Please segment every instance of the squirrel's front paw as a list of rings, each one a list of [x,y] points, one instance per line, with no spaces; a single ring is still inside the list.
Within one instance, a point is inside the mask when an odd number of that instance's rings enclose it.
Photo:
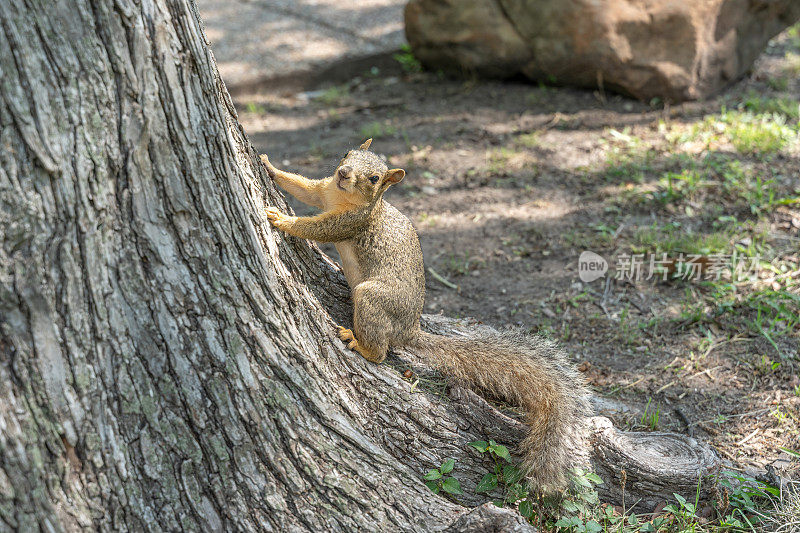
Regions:
[[[297,217],[285,214],[275,207],[267,207],[265,210],[265,214],[271,225],[281,230],[284,230],[292,224]]]

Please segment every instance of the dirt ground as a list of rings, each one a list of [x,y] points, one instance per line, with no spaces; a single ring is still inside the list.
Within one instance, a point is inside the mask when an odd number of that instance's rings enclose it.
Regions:
[[[643,430],[673,430],[706,439],[739,469],[760,468],[775,461],[796,471],[800,437],[799,333],[800,167],[797,132],[800,62],[800,38],[795,28],[772,43],[751,74],[711,101],[670,106],[658,101],[644,103],[597,91],[538,86],[530,83],[448,79],[433,72],[417,72],[410,56],[342,63],[311,79],[285,81],[234,95],[240,118],[253,143],[278,166],[312,177],[329,176],[344,153],[372,136],[372,148],[409,173],[404,181],[388,193],[386,198],[412,219],[420,235],[428,270],[425,312],[472,318],[497,326],[516,325],[556,338],[571,351],[596,393],[642,406],[633,416],[617,417],[616,424]],[[615,279],[615,267],[633,252],[676,260],[683,252],[705,258],[732,254],[761,268],[758,277],[744,280]],[[587,249],[606,258],[612,270],[603,278],[584,284],[578,276],[578,256]],[[300,213],[312,212],[294,203]]]

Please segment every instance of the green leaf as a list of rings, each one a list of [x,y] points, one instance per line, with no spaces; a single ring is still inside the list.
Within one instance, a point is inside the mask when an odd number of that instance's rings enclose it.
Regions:
[[[523,485],[519,483],[515,483],[507,487],[507,497],[508,501],[514,502],[526,499],[528,495],[527,491]]]
[[[560,518],[560,519],[556,521],[554,525],[559,528],[566,528],[571,526],[572,522],[569,520],[565,518]]]
[[[685,506],[686,502],[686,499],[680,495],[676,493],[673,493],[673,494],[676,499],[681,505],[681,506]]]
[[[429,480],[431,481],[436,480],[442,477],[442,473],[437,469],[433,469],[423,476],[425,480]]]
[[[494,440],[490,439],[489,442],[489,446],[492,447],[496,446],[497,444]]]
[[[477,450],[482,453],[484,453],[488,450],[489,444],[485,441],[474,441],[467,444],[471,446]]]
[[[605,483],[604,482],[597,474],[591,472],[586,474],[586,478],[591,481],[596,485],[600,485]]]
[[[455,461],[454,459],[448,459],[443,462],[441,468],[440,466],[440,471],[442,474],[446,474],[452,471],[454,467]]]
[[[652,523],[648,522],[646,523],[645,523],[640,527],[639,531],[643,533],[654,533],[656,530]]]
[[[496,499],[492,501],[492,502],[494,506],[502,508],[504,505],[504,501],[499,499]]]
[[[788,454],[796,458],[800,459],[800,452],[786,448],[782,447],[778,447],[779,449]]]
[[[503,478],[507,484],[513,484],[519,481],[522,477],[522,473],[520,469],[513,465],[509,464],[504,466],[503,471]]]
[[[519,511],[522,516],[529,519],[533,514],[533,504],[529,500],[525,500],[519,503]]]
[[[492,449],[497,456],[502,458],[508,460],[510,459],[510,455],[508,450],[505,446],[501,445],[495,445]]]
[[[588,520],[585,525],[585,529],[586,531],[591,533],[595,533],[599,532],[603,530],[602,526],[596,521],[594,520]]]
[[[451,494],[458,495],[463,493],[461,489],[460,484],[456,478],[450,477],[443,480],[442,489]]]
[[[434,494],[438,494],[440,490],[439,486],[436,482],[432,481],[426,481],[425,484]]]
[[[476,487],[476,492],[480,493],[490,491],[497,487],[498,480],[496,474],[486,473]]]
[[[564,500],[561,504],[562,508],[566,511],[570,513],[573,513],[578,512],[579,508],[577,504],[574,502],[570,500]]]

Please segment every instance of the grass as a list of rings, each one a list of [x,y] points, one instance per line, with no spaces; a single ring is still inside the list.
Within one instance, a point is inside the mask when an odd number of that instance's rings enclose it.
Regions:
[[[249,113],[260,114],[264,114],[267,112],[267,108],[263,105],[256,102],[250,101],[245,106],[245,111]]]
[[[315,101],[329,107],[335,107],[343,105],[349,96],[350,92],[350,89],[348,85],[339,85],[337,86],[333,86],[323,91],[322,93],[315,97]]]
[[[781,151],[796,135],[796,130],[786,125],[785,115],[772,113],[765,114],[737,113],[733,115],[726,114],[722,117],[729,125],[729,136],[732,144],[739,153],[752,155],[761,154],[772,154]]]
[[[765,97],[750,93],[744,100],[742,107],[748,111],[757,114],[764,114],[781,115],[789,119],[797,121],[800,117],[800,104],[796,99],[788,97]]]
[[[621,197],[634,204],[650,205],[655,204],[662,207],[671,206],[673,214],[677,210],[692,216],[697,206],[703,206],[705,215],[731,216],[735,219],[737,214],[745,213],[756,215],[768,211],[778,205],[790,204],[793,197],[781,195],[770,167],[725,152],[710,151],[697,158],[674,155],[662,160],[657,164],[664,169],[660,171],[652,167],[648,170],[642,170],[647,176],[658,175],[656,182],[631,186],[622,193]],[[606,174],[631,172],[628,163],[620,167],[612,167]]]
[[[398,132],[397,128],[388,123],[384,123],[377,121],[373,121],[363,126],[360,131],[361,133],[361,138],[369,138],[378,139],[383,137],[395,135]]]
[[[791,125],[787,123],[787,108],[780,112],[760,112],[729,110],[723,109],[721,113],[711,115],[687,128],[682,126],[674,126],[667,134],[667,140],[674,145],[695,142],[700,142],[710,149],[730,143],[738,153],[750,156],[767,156],[780,152],[797,138],[797,124]],[[750,106],[765,105],[780,105],[774,102],[770,103],[752,100]]]
[[[468,252],[461,252],[459,253],[452,253],[448,254],[445,264],[446,272],[453,276],[464,276],[470,273],[470,271],[485,265],[485,261],[481,258],[471,256]]]
[[[404,71],[411,73],[422,72],[422,66],[419,60],[414,55],[409,44],[404,44],[399,53],[393,55],[393,58],[400,64]]]
[[[562,533],[597,533],[602,532],[625,533],[722,533],[760,531],[795,531],[795,526],[800,523],[800,489],[797,482],[787,484],[781,489],[729,471],[723,472],[718,481],[718,495],[713,502],[704,502],[699,498],[702,484],[711,480],[699,480],[695,494],[688,498],[676,493],[659,513],[635,513],[624,507],[616,507],[601,502],[596,487],[605,483],[594,473],[576,469],[572,477],[572,488],[556,500],[546,498],[537,500],[513,490],[504,491],[504,499],[496,501],[495,505],[515,507],[533,525],[544,531],[558,531]],[[710,514],[703,508],[710,503]]]
[[[696,232],[689,228],[683,227],[679,222],[671,222],[663,225],[654,223],[650,226],[637,229],[634,233],[631,245],[632,253],[660,255],[664,253],[671,254],[683,253],[688,254],[707,255],[717,253],[722,253],[730,249],[731,243],[731,237],[729,233],[721,231],[707,233],[703,232]]]
[[[540,132],[535,131],[528,133],[519,135],[515,140],[515,144],[523,147],[530,148],[535,148],[541,145],[541,141],[540,136]]]

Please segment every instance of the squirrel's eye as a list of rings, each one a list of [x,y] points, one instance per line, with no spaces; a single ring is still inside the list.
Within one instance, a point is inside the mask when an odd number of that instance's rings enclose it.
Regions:
[[[375,184],[378,182],[379,178],[380,177],[376,175],[369,177],[369,181],[373,184]]]

